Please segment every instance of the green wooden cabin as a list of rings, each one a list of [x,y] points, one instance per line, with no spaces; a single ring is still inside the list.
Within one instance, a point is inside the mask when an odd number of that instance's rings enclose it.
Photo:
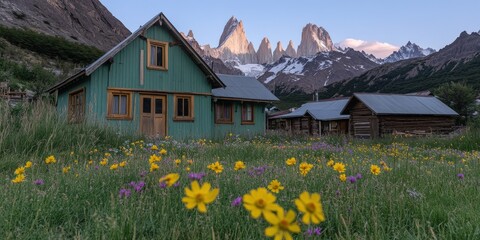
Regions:
[[[230,133],[244,135],[264,134],[265,128],[265,104],[279,100],[260,83],[255,79],[241,76],[216,75],[212,70],[194,50],[164,15],[160,13],[135,32],[97,60],[71,77],[52,86],[48,91],[56,96],[56,104],[58,112],[71,123],[86,122],[114,127],[122,132],[141,133],[151,137],[161,137],[170,136],[176,139],[220,138]]]

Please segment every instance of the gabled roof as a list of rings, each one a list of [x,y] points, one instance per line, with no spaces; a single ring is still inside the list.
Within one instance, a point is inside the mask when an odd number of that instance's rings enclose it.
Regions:
[[[235,99],[239,99],[270,102],[273,101],[279,101],[279,99],[274,95],[261,83],[256,79],[252,77],[231,75],[217,74],[226,86],[225,88],[217,88],[212,90],[213,97],[222,98]]]
[[[348,103],[342,111],[343,114],[349,114],[349,107],[355,99],[363,103],[373,112],[378,115],[425,115],[448,116],[454,116],[458,115],[456,112],[435,97],[431,96],[421,96],[393,94],[383,94],[361,93],[355,93],[350,99]]]
[[[291,113],[274,117],[272,118],[293,118],[302,117],[307,113],[312,116],[315,120],[326,121],[349,119],[349,115],[342,115],[340,114],[343,109],[349,100],[345,98],[343,99],[333,99],[325,100],[317,102],[312,102],[306,103]]]
[[[181,44],[180,44],[193,59],[194,61],[206,75],[208,79],[212,82],[213,87],[226,87],[221,80],[205,62],[201,57],[181,35],[177,29],[173,25],[165,16],[162,12],[154,17],[129,36],[94,62],[81,70],[72,76],[56,84],[47,90],[48,92],[52,92],[61,87],[77,79],[82,76],[88,76],[90,75],[101,66],[112,58],[129,44],[142,34],[148,29],[156,24],[159,24],[166,27]]]

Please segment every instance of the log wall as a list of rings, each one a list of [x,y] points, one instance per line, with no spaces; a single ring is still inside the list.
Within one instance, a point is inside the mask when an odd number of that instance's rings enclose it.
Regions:
[[[380,132],[381,136],[392,134],[413,134],[417,135],[430,134],[447,134],[453,131],[453,127],[455,122],[453,117],[447,116],[439,116],[397,115],[387,115],[385,116],[379,116],[379,122]]]

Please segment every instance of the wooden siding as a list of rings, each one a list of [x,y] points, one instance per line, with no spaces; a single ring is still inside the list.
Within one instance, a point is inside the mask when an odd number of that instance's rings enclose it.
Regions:
[[[348,127],[349,121],[348,119],[346,120],[339,120],[325,121],[321,121],[321,129],[322,127],[321,135],[330,135],[347,134],[348,132]]]
[[[270,128],[277,130],[284,130],[294,135],[315,135],[313,136],[321,135],[344,134],[348,133],[348,120],[319,121],[312,118],[312,117],[308,115],[300,118],[276,119],[276,120],[286,121],[284,124],[279,124],[275,126],[277,128]]]
[[[445,134],[449,133],[453,131],[454,121],[454,117],[444,116],[411,116],[399,115],[395,116],[390,115],[386,116],[378,116],[379,121],[380,135],[383,136],[391,134],[413,134],[417,135],[440,134]]]
[[[364,138],[372,138],[377,137],[379,133],[378,124],[378,120],[377,116],[373,115],[372,111],[364,104],[362,102],[356,101],[352,106],[350,110],[350,133],[352,136]]]
[[[241,120],[242,108],[241,102],[235,101],[233,103],[233,124],[222,124],[214,123],[213,129],[215,138],[224,138],[228,133],[238,134],[246,136],[252,136],[262,134],[264,134],[266,126],[265,127],[266,122],[265,113],[264,109],[265,105],[264,103],[254,103],[254,124],[241,124]],[[214,119],[212,115],[212,122],[214,122]],[[214,110],[212,104],[212,113]]]

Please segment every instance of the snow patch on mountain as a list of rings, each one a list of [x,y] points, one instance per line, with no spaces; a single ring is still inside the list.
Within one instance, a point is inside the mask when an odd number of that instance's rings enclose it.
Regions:
[[[243,72],[245,76],[254,77],[256,78],[264,73],[266,67],[260,64],[246,64],[240,65],[242,64],[234,66],[234,68],[238,69]]]

